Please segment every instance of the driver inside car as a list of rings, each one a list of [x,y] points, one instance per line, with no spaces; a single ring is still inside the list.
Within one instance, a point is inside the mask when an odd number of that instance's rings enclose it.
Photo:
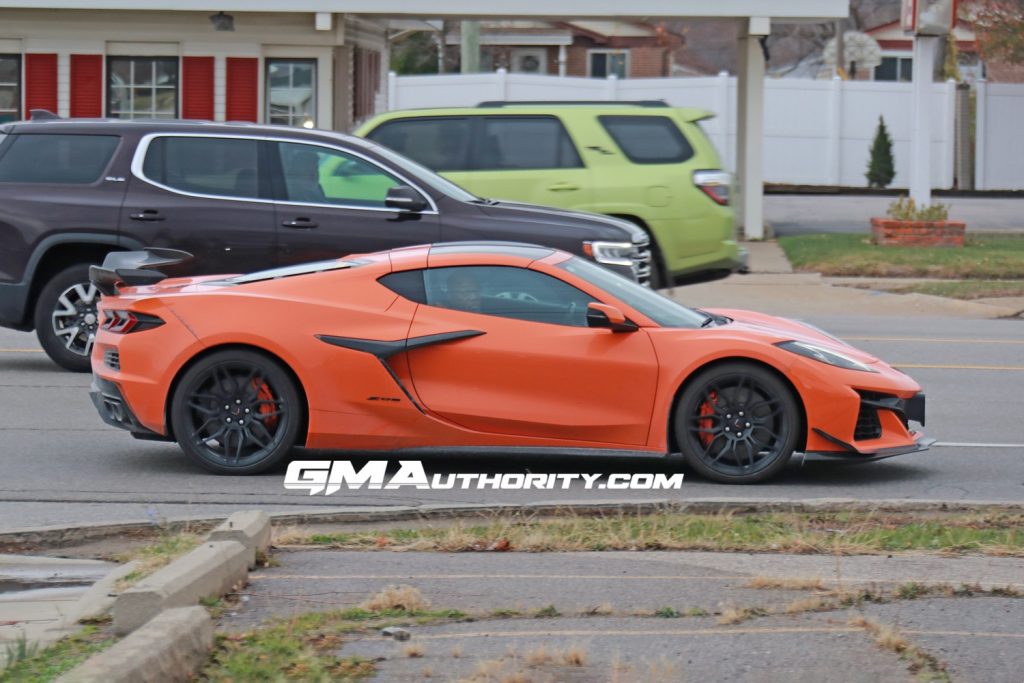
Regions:
[[[458,269],[447,278],[445,285],[445,290],[449,306],[454,309],[470,312],[480,312],[482,300],[480,286],[476,278],[469,271],[462,269]]]

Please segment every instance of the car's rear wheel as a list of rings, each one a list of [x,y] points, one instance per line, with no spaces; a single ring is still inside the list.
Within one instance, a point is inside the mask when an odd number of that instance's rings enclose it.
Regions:
[[[304,419],[304,407],[295,381],[279,363],[259,353],[245,350],[224,350],[204,358],[186,371],[179,382],[172,398],[171,420],[175,438],[187,456],[205,469],[220,474],[255,474],[272,468],[283,460],[295,445]]]
[[[75,264],[60,271],[42,289],[37,299],[34,314],[34,322],[38,340],[49,357],[60,366],[75,372],[87,372],[91,370],[90,356],[98,324],[97,304],[100,298],[97,288],[89,280],[89,266],[85,264]]]
[[[754,483],[770,478],[784,468],[796,446],[801,420],[797,402],[788,386],[770,371],[751,363],[733,362],[712,367],[695,376],[680,397],[673,417],[674,435],[687,464],[702,476],[719,482],[741,484]]]

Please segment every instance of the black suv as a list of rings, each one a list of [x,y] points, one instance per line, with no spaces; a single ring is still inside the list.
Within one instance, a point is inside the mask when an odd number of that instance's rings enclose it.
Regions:
[[[337,133],[270,126],[174,121],[66,120],[53,118],[0,125],[0,326],[35,331],[51,359],[70,370],[87,371],[96,318],[97,291],[88,278],[88,265],[100,263],[109,251],[153,247],[177,248],[194,254],[196,259],[170,275],[234,273],[414,244],[464,240],[508,240],[532,242],[585,255],[625,275],[645,281],[651,273],[647,234],[631,223],[603,216],[478,198],[414,162],[372,142]]]

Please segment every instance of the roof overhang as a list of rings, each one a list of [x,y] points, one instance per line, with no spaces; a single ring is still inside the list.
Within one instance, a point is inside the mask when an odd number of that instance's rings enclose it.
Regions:
[[[393,17],[456,18],[478,19],[536,17],[566,19],[625,19],[643,21],[684,17],[699,18],[768,17],[781,21],[826,21],[848,16],[848,0],[715,0],[634,0],[627,4],[618,0],[588,0],[585,4],[575,0],[518,0],[514,3],[483,3],[478,0],[441,0],[434,2],[419,0],[218,0],[212,5],[209,0],[4,0],[3,8],[115,10],[128,10],[258,12],[321,12],[361,14]]]

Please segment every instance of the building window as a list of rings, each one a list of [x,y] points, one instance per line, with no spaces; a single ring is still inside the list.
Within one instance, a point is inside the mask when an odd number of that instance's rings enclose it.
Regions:
[[[109,57],[108,62],[108,107],[108,115],[113,118],[136,119],[173,119],[178,117],[179,81],[178,59],[174,57]]]
[[[912,58],[900,57],[883,57],[880,65],[874,68],[874,80],[879,81],[891,81],[908,82],[912,81],[912,66],[913,62]]]
[[[588,76],[596,78],[605,78],[613,74],[620,79],[626,78],[629,72],[629,52],[614,50],[588,50]]]
[[[11,121],[21,120],[21,60],[19,55],[0,55],[0,123]]]
[[[271,124],[312,128],[316,126],[316,59],[267,59],[266,64],[266,121]]]

